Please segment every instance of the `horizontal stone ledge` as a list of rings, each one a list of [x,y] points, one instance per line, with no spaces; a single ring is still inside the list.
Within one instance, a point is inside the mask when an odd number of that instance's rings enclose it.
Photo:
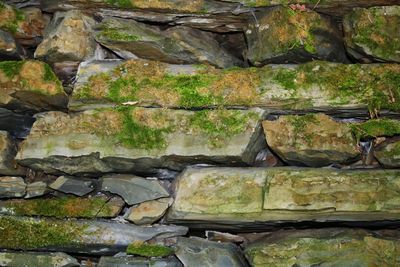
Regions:
[[[167,215],[168,221],[188,224],[196,228],[196,224],[215,226],[225,226],[230,225],[234,228],[252,228],[253,223],[259,227],[283,223],[318,222],[343,222],[400,220],[399,203],[400,195],[398,191],[400,176],[400,170],[348,170],[281,167],[283,168],[188,168],[177,178],[175,186],[175,201]]]
[[[0,247],[4,249],[32,250],[41,251],[59,251],[97,255],[112,255],[118,252],[125,251],[126,247],[131,243],[141,241],[147,241],[153,239],[160,239],[185,235],[188,230],[185,226],[163,225],[154,225],[150,227],[142,227],[129,224],[125,224],[103,221],[75,220],[39,219],[24,217],[0,216],[0,225],[2,232],[0,239]]]
[[[398,266],[400,263],[398,256],[398,252],[400,248],[400,236],[398,232],[393,230],[377,231],[369,231],[360,229],[332,228],[324,229],[295,230],[278,231],[267,235],[263,238],[246,246],[245,251],[246,256],[252,266],[256,267],[263,266],[316,266],[320,265],[325,266]]]
[[[173,108],[242,107],[240,108],[258,107],[281,110],[319,110],[323,111],[365,109],[377,114],[380,110],[389,110],[399,114],[399,96],[395,93],[398,85],[397,78],[400,74],[400,66],[395,64],[354,64],[350,65],[318,61],[297,65],[268,65],[261,68],[236,68],[224,70],[219,70],[209,66],[201,65],[172,65],[155,61],[141,60],[131,60],[127,61],[99,61],[85,62],[81,64],[77,76],[77,81],[69,105],[70,110],[75,111],[101,107],[124,105],[132,105],[148,107],[155,106]]]
[[[264,116],[264,112],[259,109],[247,110],[217,110],[193,111],[124,107],[126,108],[93,110],[75,114],[67,114],[59,112],[51,112],[40,115],[34,124],[30,134],[22,144],[16,159],[21,165],[25,165],[34,169],[56,174],[97,174],[113,172],[120,173],[132,172],[140,174],[155,174],[159,168],[163,168],[180,171],[187,165],[205,163],[232,166],[246,166],[255,164],[258,152],[266,147],[260,123]]]
[[[75,267],[81,266],[76,259],[66,254],[61,252],[53,253],[48,253],[26,252],[13,252],[0,252],[0,265],[4,267],[23,266],[27,266],[28,263],[29,266],[36,267]]]

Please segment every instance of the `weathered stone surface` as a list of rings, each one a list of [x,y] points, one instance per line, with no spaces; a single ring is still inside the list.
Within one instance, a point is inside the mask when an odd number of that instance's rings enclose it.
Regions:
[[[157,221],[162,218],[171,204],[173,203],[173,198],[159,198],[161,199],[152,200],[141,203],[137,206],[132,207],[128,210],[124,216],[125,219],[134,223],[138,225],[151,224]]]
[[[313,167],[324,166],[336,163],[344,163],[354,161],[360,156],[360,152],[357,148],[357,142],[352,133],[352,129],[345,123],[337,122],[327,115],[321,114],[309,114],[302,116],[293,115],[281,116],[277,121],[264,121],[263,126],[266,137],[267,143],[272,150],[279,155],[282,159],[291,164],[302,164]]]
[[[374,232],[358,229],[340,229],[336,228],[328,229],[292,230],[275,232],[256,242],[247,246],[245,250],[246,256],[252,265],[256,267],[265,266],[398,266],[400,263],[398,252],[400,248],[400,241],[398,231],[388,231]]]
[[[115,18],[106,18],[102,23],[97,26],[96,40],[122,57],[126,59],[139,57],[140,58],[149,59],[178,64],[207,63],[222,68],[230,67],[240,64],[239,60],[235,58],[226,51],[220,47],[213,34],[187,27],[181,26],[175,27],[162,31],[156,27],[147,25],[131,20]]]
[[[49,187],[60,192],[73,194],[79,196],[83,196],[91,192],[95,189],[96,183],[94,180],[78,178],[63,176],[59,176],[56,181],[49,185]]]
[[[186,266],[222,267],[228,266],[237,267],[244,267],[248,266],[248,265],[244,258],[240,249],[236,246],[234,244],[214,242],[195,237],[187,238],[179,237],[178,239],[176,255],[182,263]]]
[[[14,142],[14,140],[8,133],[4,131],[0,131],[0,175],[19,175],[23,174],[23,170],[17,166],[14,160],[14,158],[17,152],[16,150],[16,146]]]
[[[153,258],[149,259],[136,257],[132,256],[116,256],[112,257],[101,257],[99,262],[98,267],[183,267],[182,263],[174,257],[166,258]]]
[[[124,201],[118,197],[94,196],[93,197],[83,198],[71,197],[49,198],[41,198],[26,200],[16,200],[0,201],[0,213],[4,215],[29,216],[38,216],[62,218],[110,218],[118,216],[118,215],[124,206]]]
[[[47,23],[46,19],[44,18],[40,9],[36,8],[27,8],[23,10],[17,9],[7,4],[1,3],[0,10],[0,29],[11,33],[17,40],[21,44],[30,46],[34,46],[38,44],[43,34],[43,31]]]
[[[92,28],[95,24],[95,21],[90,17],[85,15],[80,11],[75,10],[64,13],[56,13],[49,27],[49,29],[42,43],[37,48],[35,52],[35,57],[41,59],[52,62],[63,61],[82,61],[90,58],[94,55],[96,44],[93,37]]]
[[[59,112],[48,112],[37,119],[27,139],[22,144],[16,159],[22,164],[40,170],[57,174],[64,173],[77,175],[82,174],[97,174],[106,172],[157,173],[159,168],[166,168],[174,170],[181,170],[186,166],[192,164],[208,163],[230,165],[237,164],[244,165],[253,163],[259,150],[265,146],[265,142],[259,122],[264,112],[258,109],[246,111],[236,110],[214,110],[194,111],[135,108],[124,107],[117,110],[113,109],[92,110],[70,115]]]
[[[32,183],[28,184],[27,185],[26,190],[26,194],[24,198],[32,198],[42,196],[46,194],[50,191],[47,187],[47,184],[44,182],[40,181]]]
[[[156,180],[152,180],[136,176],[130,175],[106,175],[101,178],[101,190],[110,192],[119,195],[124,199],[127,204],[132,205],[140,203],[147,201],[161,198],[170,196],[169,194],[163,186]]]
[[[344,20],[345,42],[349,53],[356,59],[364,62],[379,61],[400,62],[400,6],[391,6],[389,7],[377,7],[366,9],[357,8],[345,16]]]
[[[22,197],[25,195],[26,189],[26,185],[23,178],[19,177],[9,177],[5,176],[7,177],[0,177],[0,198],[7,198]]]
[[[385,167],[390,168],[399,168],[400,166],[400,139],[398,136],[397,138],[393,138],[388,140],[382,144],[377,147],[374,151],[374,155],[379,162]]]
[[[157,225],[149,227],[143,227],[127,224],[114,223],[103,221],[74,220],[42,219],[37,219],[21,217],[0,216],[0,226],[2,230],[2,234],[0,237],[0,247],[7,249],[60,251],[82,253],[94,255],[111,255],[117,252],[124,251],[129,244],[136,241],[146,241],[155,238],[167,238],[185,235],[188,229],[182,226],[166,225]]]
[[[288,7],[281,6],[274,8],[268,9],[263,13],[257,16],[257,20],[249,24],[245,31],[248,46],[247,59],[254,65],[258,66],[270,63],[295,63],[309,61],[316,59],[326,60],[338,62],[347,62],[343,45],[342,45],[340,32],[330,20],[316,12],[311,11],[307,12],[294,10]]]
[[[399,198],[398,189],[400,178],[400,172],[396,170],[347,170],[300,168],[207,168],[203,169],[189,168],[177,179],[175,193],[175,201],[168,213],[168,221],[190,224],[194,227],[205,224],[219,226],[259,228],[268,224],[274,224],[282,222],[319,221],[375,221],[399,219],[400,215],[398,209]]]
[[[22,138],[26,137],[29,133],[31,127],[35,119],[30,116],[18,114],[11,111],[7,109],[1,108],[0,109],[0,131],[6,131],[11,135],[17,138]]]
[[[24,55],[24,52],[20,45],[17,43],[11,34],[2,30],[0,30],[0,60],[18,59],[22,59]]]
[[[400,67],[395,64],[341,64],[318,61],[299,65],[285,65],[265,66],[261,68],[218,70],[206,66],[184,65],[170,65],[153,61],[131,60],[126,62],[97,62],[81,64],[78,74],[78,78],[70,104],[71,110],[81,110],[126,103],[142,106],[157,106],[168,107],[201,108],[213,106],[245,107],[258,106],[279,109],[306,110],[312,109],[321,110],[345,110],[364,109],[368,108],[373,112],[381,110],[390,110],[398,112],[400,100],[395,93],[398,85],[397,78],[400,74]]]
[[[0,252],[0,265],[6,267],[26,266],[33,267],[76,267],[81,266],[76,259],[64,253],[59,252],[55,253],[40,253],[18,252]]]
[[[39,111],[55,109],[65,109],[68,101],[67,97],[60,82],[53,72],[50,66],[40,61],[29,60],[27,61],[6,61],[0,62],[0,107],[4,107],[11,110],[24,111]]]

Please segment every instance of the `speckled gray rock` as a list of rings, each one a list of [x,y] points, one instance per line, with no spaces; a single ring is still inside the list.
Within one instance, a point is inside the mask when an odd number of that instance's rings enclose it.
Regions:
[[[4,267],[66,267],[76,267],[81,266],[76,259],[64,253],[59,252],[55,253],[41,253],[19,252],[0,252],[0,265]]]
[[[168,197],[170,195],[163,186],[156,180],[152,180],[131,175],[106,175],[101,178],[101,190],[110,192],[119,195],[124,199],[127,204],[132,205],[140,203],[151,200]]]
[[[214,242],[195,237],[187,238],[180,237],[178,238],[176,255],[182,263],[186,266],[193,266],[216,267],[244,267],[248,266],[240,249],[236,246],[232,244],[228,243],[224,243]]]
[[[400,137],[397,137],[389,139],[374,149],[374,155],[376,158],[384,167],[389,168],[399,168],[400,166]]]
[[[99,263],[96,267],[183,267],[182,263],[174,257],[166,258],[153,258],[149,259],[133,256],[115,256],[113,257],[101,257]]]
[[[40,181],[36,182],[27,184],[25,198],[32,198],[42,196],[46,194],[50,191],[45,182]]]
[[[138,225],[151,224],[157,221],[162,218],[162,217],[166,212],[169,207],[173,202],[173,198],[159,198],[161,199],[152,200],[143,202],[136,206],[131,207],[124,216],[125,219],[134,223]]]
[[[64,176],[59,176],[56,181],[49,185],[49,187],[60,192],[73,194],[79,196],[83,196],[91,192],[95,189],[96,185],[96,183],[94,180]]]
[[[19,177],[12,177],[6,176],[4,177],[0,177],[0,198],[7,198],[22,197],[25,195],[26,189],[26,185],[23,178]]]

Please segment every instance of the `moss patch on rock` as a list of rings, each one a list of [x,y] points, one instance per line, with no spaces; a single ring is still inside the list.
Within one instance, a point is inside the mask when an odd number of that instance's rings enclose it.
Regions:
[[[365,122],[361,123],[354,123],[350,125],[354,134],[358,140],[367,138],[386,137],[391,137],[396,135],[400,135],[400,121],[392,119],[383,118],[381,119],[377,119],[369,120]]]
[[[154,0],[150,1],[146,0],[103,0],[107,3],[121,8],[133,9],[131,8],[146,9],[166,10],[175,11],[193,13],[204,13],[205,4],[204,0],[194,0],[190,1],[182,0]]]
[[[19,26],[20,28],[19,23],[25,20],[25,16],[23,12],[20,10],[12,7],[6,4],[2,1],[0,1],[0,29],[7,31],[14,34],[18,32]]]
[[[127,254],[142,256],[147,257],[165,257],[174,254],[174,250],[171,248],[166,246],[154,244],[149,244],[141,242],[136,242],[129,244],[129,245],[126,250]]]

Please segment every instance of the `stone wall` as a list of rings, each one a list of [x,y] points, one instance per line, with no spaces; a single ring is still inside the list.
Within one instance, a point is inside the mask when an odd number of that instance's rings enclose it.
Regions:
[[[255,0],[146,0],[10,0],[0,2],[0,266],[100,266],[185,266],[189,267],[274,266],[400,266],[400,111],[400,6],[397,0],[352,1],[346,0],[305,1]]]

